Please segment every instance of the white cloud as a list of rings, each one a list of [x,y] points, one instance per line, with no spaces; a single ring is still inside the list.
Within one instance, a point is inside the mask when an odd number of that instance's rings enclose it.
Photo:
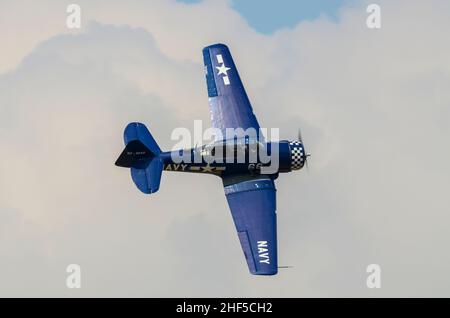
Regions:
[[[0,37],[5,46],[0,64],[0,155],[5,163],[0,168],[0,257],[0,295],[175,296],[387,296],[448,295],[448,223],[449,152],[445,146],[449,137],[450,74],[449,43],[445,40],[450,24],[448,17],[449,4],[444,1],[380,1],[383,17],[382,30],[366,29],[364,5],[343,10],[339,24],[323,20],[302,23],[292,30],[282,30],[269,37],[257,33],[224,1],[207,1],[193,5],[164,1],[157,2],[81,1],[84,28],[75,34],[65,30],[65,6],[54,1],[28,2],[1,1],[0,6]],[[133,186],[127,172],[112,165],[122,147],[121,133],[127,121],[144,121],[165,150],[172,146],[169,136],[173,126],[191,127],[194,118],[209,120],[201,54],[202,47],[215,42],[229,43],[260,122],[266,127],[282,127],[282,137],[294,138],[300,125],[312,154],[311,170],[278,178],[279,251],[281,264],[296,266],[273,278],[249,276],[219,181],[213,177],[164,173],[160,192],[150,197],[142,196]],[[81,263],[86,281],[77,293],[65,288],[65,267],[71,263]],[[365,289],[365,267],[372,262],[382,265],[383,287],[379,292]]]

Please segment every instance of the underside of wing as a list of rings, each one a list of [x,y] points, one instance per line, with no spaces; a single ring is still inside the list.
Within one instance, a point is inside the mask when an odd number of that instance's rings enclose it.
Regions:
[[[224,178],[224,187],[226,196],[237,231],[238,235],[250,272],[256,275],[276,275],[278,270],[277,257],[277,236],[276,213],[276,192],[274,181],[267,177],[261,176],[257,178],[247,177],[241,181],[227,185],[227,180]]]
[[[259,124],[254,114],[249,100],[228,47],[222,44],[217,44],[204,48],[203,53],[205,68],[210,110],[212,127],[221,130],[223,137],[217,139],[231,139],[226,137],[226,128],[240,128],[245,132],[248,128],[255,131],[259,136]],[[239,131],[236,135],[238,138],[248,134]]]

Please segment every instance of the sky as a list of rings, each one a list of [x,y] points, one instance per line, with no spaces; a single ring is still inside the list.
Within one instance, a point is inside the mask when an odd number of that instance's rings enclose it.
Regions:
[[[240,13],[241,16],[245,18],[248,24],[257,31],[265,34],[269,34],[275,32],[280,29],[295,27],[300,21],[308,21],[316,19],[321,16],[325,16],[336,21],[340,9],[344,6],[348,6],[354,3],[354,1],[346,0],[317,0],[313,1],[303,0],[282,0],[278,1],[264,0],[234,0],[230,2],[233,9]],[[186,3],[200,3],[202,0],[179,0],[179,2]]]
[[[449,2],[444,0],[377,1],[382,11],[382,29],[369,29],[366,25],[368,0],[311,8],[302,2],[303,13],[294,15],[262,5],[260,18],[237,1],[207,0],[192,4],[174,1],[76,1],[82,7],[82,29],[70,30],[65,26],[67,1],[0,0],[0,154],[3,164],[0,169],[0,296],[123,297],[211,297],[450,296],[450,262],[449,169],[450,105]],[[112,164],[123,149],[122,134],[128,121],[145,122],[162,149],[172,149],[171,131],[177,127],[192,128],[195,119],[210,123],[201,51],[204,46],[219,42],[226,43],[230,48],[261,126],[280,128],[280,138],[294,139],[300,126],[311,156],[310,169],[284,175],[277,179],[279,264],[295,266],[274,277],[256,277],[249,274],[220,182],[217,177],[163,172],[160,192],[146,197],[135,188],[127,171]],[[66,288],[66,266],[79,263],[83,272],[81,289]],[[367,289],[367,265],[380,264],[382,271],[382,288]],[[274,10],[278,13],[273,21],[263,17]]]
[[[242,1],[232,1],[232,7],[240,13],[246,20],[252,28],[262,33],[269,34],[283,28],[292,28],[302,21],[310,21],[316,19],[321,16],[325,16],[331,19],[337,19],[339,11],[344,5],[349,5],[351,1],[337,0],[320,0],[312,1],[304,0],[300,1],[290,0],[278,1],[262,0],[246,0]]]

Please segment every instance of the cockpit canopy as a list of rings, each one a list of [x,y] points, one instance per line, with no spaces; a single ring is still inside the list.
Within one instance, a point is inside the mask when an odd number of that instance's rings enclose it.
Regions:
[[[260,141],[256,139],[244,138],[239,139],[229,140],[217,141],[210,144],[203,146],[200,151],[202,156],[205,157],[215,158],[216,160],[221,159],[237,159],[241,159],[243,163],[246,161],[245,158],[253,158],[257,160],[258,151],[265,151],[266,147],[266,143]]]

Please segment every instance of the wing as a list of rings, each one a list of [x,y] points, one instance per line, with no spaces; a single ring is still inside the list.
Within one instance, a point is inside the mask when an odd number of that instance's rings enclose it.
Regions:
[[[276,210],[276,192],[274,181],[269,178],[259,177],[258,179],[246,180],[233,184],[224,186],[226,196],[237,231],[239,238],[250,272],[256,275],[276,275],[278,270],[277,257]]]
[[[226,139],[226,128],[241,128],[245,130],[252,127],[258,135],[260,127],[254,114],[249,100],[244,88],[228,47],[222,44],[216,44],[203,49],[203,53],[207,85],[212,126],[221,130],[223,137],[222,139]],[[242,137],[247,135],[241,132],[236,137]]]

